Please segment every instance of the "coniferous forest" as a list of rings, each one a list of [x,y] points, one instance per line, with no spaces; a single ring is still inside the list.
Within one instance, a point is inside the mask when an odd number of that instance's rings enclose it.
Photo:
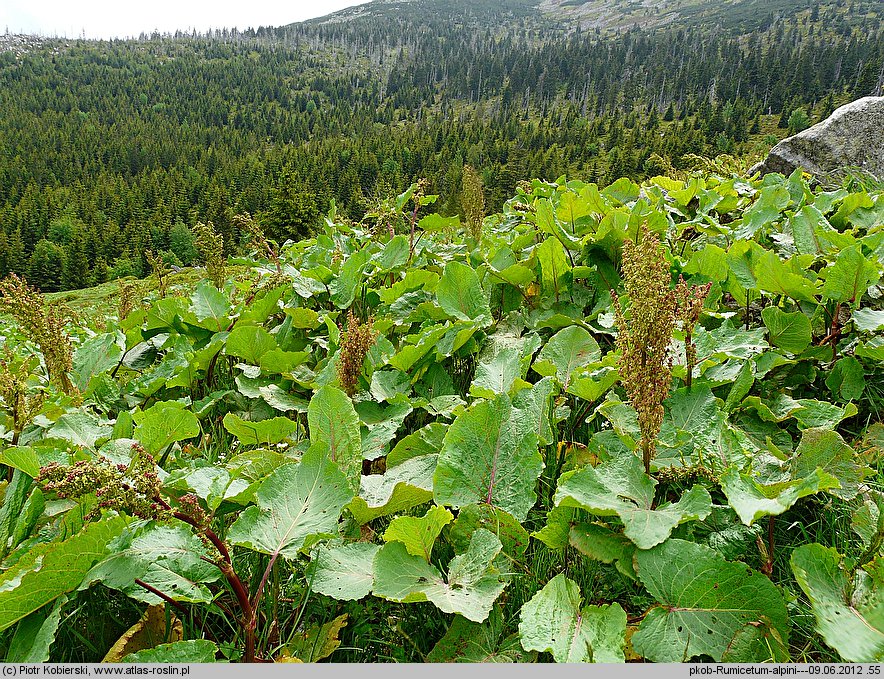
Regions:
[[[0,58],[0,270],[26,276],[46,291],[80,288],[115,278],[150,273],[145,251],[161,253],[170,264],[190,266],[195,260],[191,226],[210,221],[223,236],[227,254],[239,252],[245,238],[234,217],[248,212],[279,242],[309,233],[334,201],[340,214],[358,220],[384,210],[384,203],[421,177],[440,198],[441,215],[460,213],[464,164],[479,171],[488,208],[497,211],[521,179],[571,177],[608,184],[621,176],[637,179],[691,166],[693,155],[757,155],[779,137],[824,118],[839,104],[881,89],[884,43],[879,6],[866,0],[771,4],[748,2],[744,10],[706,17],[700,11],[673,25],[653,28],[583,29],[515,0],[505,3],[432,3],[430,10],[411,3],[387,3],[347,19],[244,31],[224,30],[207,35],[146,35],[131,41],[33,40],[22,46],[7,36]]]

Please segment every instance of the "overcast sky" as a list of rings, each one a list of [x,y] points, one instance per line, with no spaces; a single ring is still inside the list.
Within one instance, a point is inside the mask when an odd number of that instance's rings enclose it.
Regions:
[[[324,15],[346,7],[361,4],[367,0],[251,0],[244,2],[235,2],[228,0],[0,0],[0,33],[35,33],[47,36],[79,37],[84,34],[88,38],[136,37],[141,33],[196,29],[202,32],[210,28],[236,27],[240,29],[272,25],[277,26]]]

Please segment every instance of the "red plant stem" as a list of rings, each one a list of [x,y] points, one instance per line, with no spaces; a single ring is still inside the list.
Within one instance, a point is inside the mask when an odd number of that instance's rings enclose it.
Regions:
[[[256,609],[260,600],[265,586],[274,565],[279,555],[279,552],[275,552],[272,556],[264,573],[258,588],[252,601],[252,606]]]
[[[233,590],[242,613],[242,619],[241,623],[245,634],[245,648],[243,661],[250,663],[255,662],[255,632],[257,625],[257,619],[246,588],[232,566],[232,561],[226,545],[210,528],[202,526],[190,516],[181,512],[174,512],[173,516],[190,525],[205,536],[219,552],[222,558],[217,565]]]
[[[188,611],[180,602],[176,601],[161,591],[141,580],[136,578],[134,582],[141,587],[159,597],[166,602],[173,606],[187,616]]]

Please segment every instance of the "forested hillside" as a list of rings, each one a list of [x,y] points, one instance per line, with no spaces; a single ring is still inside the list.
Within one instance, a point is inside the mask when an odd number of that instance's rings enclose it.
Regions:
[[[160,252],[172,264],[191,265],[196,256],[191,229],[197,222],[213,222],[231,255],[244,243],[235,215],[249,212],[279,242],[307,234],[334,200],[343,217],[375,219],[389,210],[390,198],[423,177],[441,215],[461,214],[464,165],[477,169],[488,210],[499,210],[520,179],[572,176],[605,183],[624,175],[636,179],[690,167],[693,154],[751,156],[779,137],[824,117],[840,103],[880,89],[884,47],[880,11],[873,2],[777,3],[756,22],[741,21],[752,2],[725,16],[703,10],[703,3],[686,3],[660,27],[585,28],[554,5],[538,11],[525,2],[463,3],[373,3],[325,19],[274,29],[226,30],[208,35],[144,36],[142,40],[105,42],[45,40],[22,45],[6,37],[0,62],[0,274],[15,272],[39,283],[44,291],[83,287],[113,278],[148,273],[146,251]]]

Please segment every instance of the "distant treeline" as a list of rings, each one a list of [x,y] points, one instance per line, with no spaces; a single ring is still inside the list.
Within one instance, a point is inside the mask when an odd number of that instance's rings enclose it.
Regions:
[[[782,125],[815,122],[843,101],[881,90],[884,34],[878,15],[843,2],[819,3],[791,17],[762,22],[749,33],[693,27],[647,32],[633,30],[613,38],[562,29],[512,8],[501,24],[478,11],[459,21],[455,2],[426,22],[416,15],[371,16],[353,21],[196,36],[154,36],[128,42],[50,41],[24,54],[0,53],[0,276],[12,271],[26,276],[45,291],[82,287],[115,277],[148,273],[145,250],[160,252],[172,263],[191,264],[196,257],[190,227],[198,221],[213,222],[230,254],[242,246],[234,215],[249,212],[278,240],[306,235],[333,200],[345,216],[358,220],[377,203],[424,176],[442,214],[460,213],[463,165],[469,164],[481,174],[487,210],[498,210],[519,179],[567,175],[604,183],[623,175],[637,178],[684,166],[686,155],[742,154],[751,135],[761,130],[761,115],[777,114]]]

